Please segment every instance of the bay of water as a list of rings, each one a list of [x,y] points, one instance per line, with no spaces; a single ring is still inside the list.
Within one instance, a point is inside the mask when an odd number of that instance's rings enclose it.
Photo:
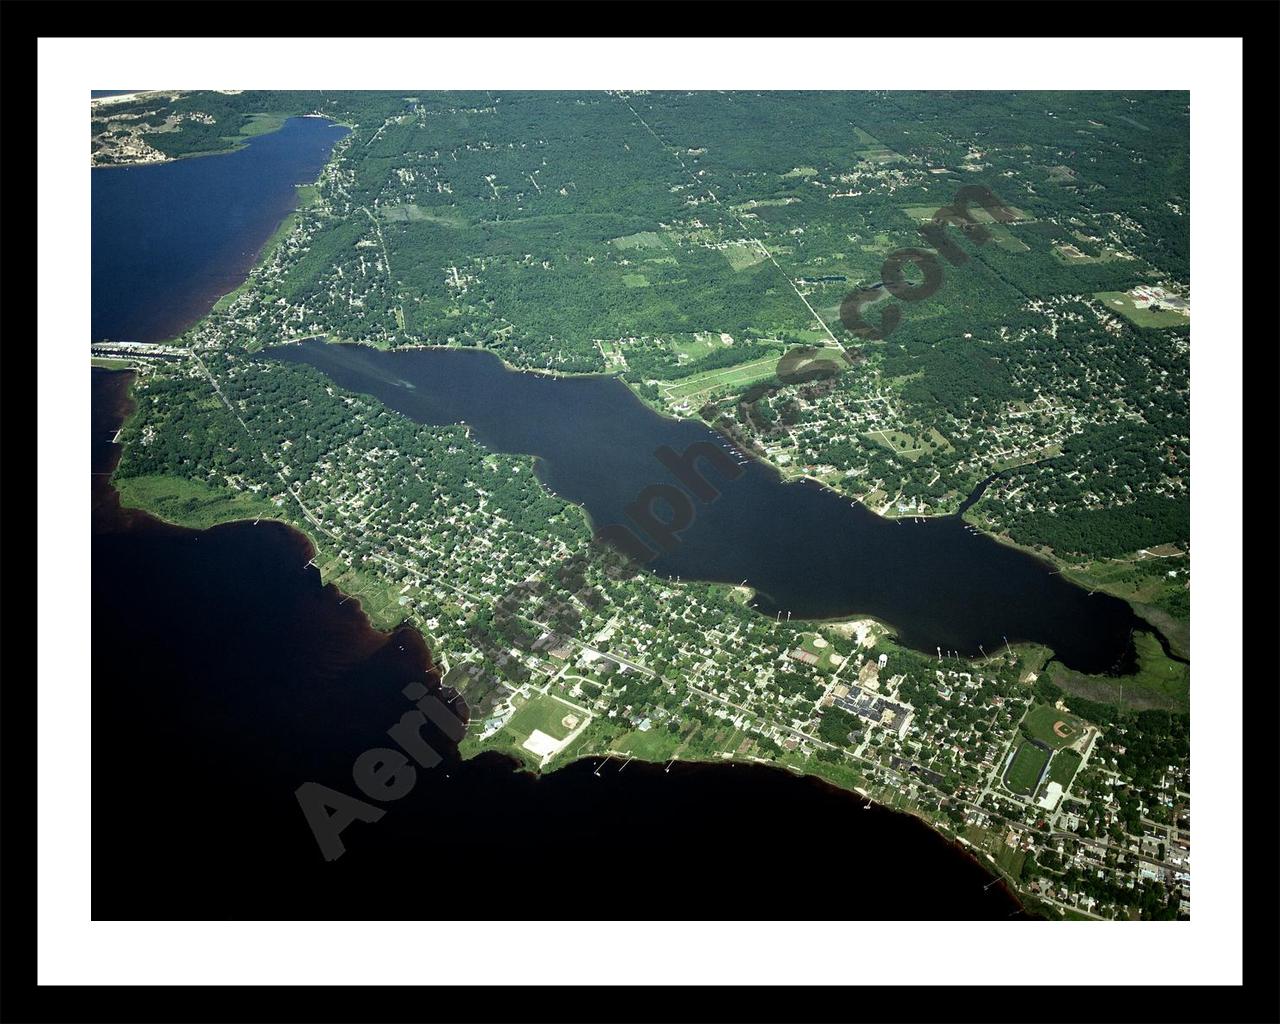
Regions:
[[[120,508],[108,476],[120,453],[111,440],[129,407],[127,373],[94,369],[93,373],[92,716],[92,915],[95,920],[360,919],[1004,919],[1022,914],[1016,899],[973,858],[919,822],[813,780],[763,766],[628,764],[587,760],[536,779],[495,754],[463,762],[446,738],[432,730],[427,739],[445,758],[437,768],[419,770],[414,788],[374,823],[356,822],[342,833],[347,853],[332,863],[324,862],[293,794],[300,784],[313,781],[356,796],[351,764],[364,750],[390,744],[386,732],[410,706],[400,690],[414,680],[438,686],[429,651],[412,628],[386,634],[372,629],[356,602],[320,582],[307,538],[276,522],[236,523],[204,531],[184,530]],[[501,979],[503,950],[493,946],[494,979]]]
[[[278,131],[251,138],[243,148],[229,153],[141,166],[96,168],[92,170],[92,341],[159,342],[175,337],[209,311],[218,299],[242,283],[266,240],[296,203],[296,185],[314,181],[345,129],[320,118],[292,118]]]

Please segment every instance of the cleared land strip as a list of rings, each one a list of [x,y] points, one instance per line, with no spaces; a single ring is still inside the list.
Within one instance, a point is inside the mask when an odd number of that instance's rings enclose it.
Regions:
[[[745,223],[732,208],[723,204],[710,188],[705,188],[706,193],[718,208],[727,212],[738,225],[746,238],[757,246],[769,261],[787,281],[797,296],[834,344],[847,354],[847,350],[801,292],[793,280],[780,265],[762,241],[755,237]],[[613,93],[630,111],[659,144],[662,148],[673,156],[693,183],[700,189],[704,187],[698,179],[687,167],[677,151],[663,140],[658,134],[638,113],[629,101],[619,93]]]
[[[729,385],[750,383],[773,375],[778,361],[775,356],[771,355],[761,359],[724,368],[693,375],[686,378],[661,384],[660,388],[669,400],[696,397]]]

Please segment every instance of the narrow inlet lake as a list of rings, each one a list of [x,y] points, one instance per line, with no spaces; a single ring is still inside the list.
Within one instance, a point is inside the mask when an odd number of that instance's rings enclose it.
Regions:
[[[904,643],[919,650],[976,656],[1022,640],[1046,644],[1066,666],[1089,673],[1133,670],[1132,630],[1148,628],[1124,601],[1071,584],[1044,561],[975,532],[958,517],[888,520],[812,481],[785,482],[773,468],[743,455],[725,438],[699,421],[667,418],[646,407],[621,381],[605,376],[565,378],[507,369],[494,355],[476,350],[424,349],[396,352],[313,341],[271,349],[270,358],[314,366],[346,389],[371,395],[417,422],[438,425],[466,422],[479,442],[492,450],[537,456],[539,477],[553,492],[585,508],[597,530],[623,525],[659,551],[648,566],[661,576],[749,585],[758,593],[754,605],[763,615],[810,619],[871,615],[889,624]],[[680,487],[694,514],[667,551],[637,521],[633,504],[655,485]],[[713,445],[724,457],[694,459],[693,465],[717,494],[703,501],[655,454],[664,446],[680,454],[699,443]],[[671,517],[671,505],[642,499],[659,520]]]

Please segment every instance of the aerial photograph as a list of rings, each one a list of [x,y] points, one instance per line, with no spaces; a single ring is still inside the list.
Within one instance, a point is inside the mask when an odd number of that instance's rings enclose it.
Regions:
[[[1087,943],[1097,921],[1191,921],[1190,580],[1191,95],[1188,91],[213,90],[101,89],[86,97],[91,188],[91,436],[92,466],[92,915],[95,920],[669,920],[1077,921]],[[533,926],[502,932],[514,950],[540,941]]]

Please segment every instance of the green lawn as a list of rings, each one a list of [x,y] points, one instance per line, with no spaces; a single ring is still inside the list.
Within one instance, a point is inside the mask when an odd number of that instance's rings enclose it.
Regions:
[[[554,697],[535,693],[533,697],[518,707],[504,726],[496,733],[480,743],[473,741],[464,746],[464,758],[483,751],[493,751],[503,753],[515,758],[530,769],[538,770],[543,758],[522,746],[536,730],[558,740],[566,739],[572,730],[561,721],[567,715],[575,715],[581,721],[587,716]],[[583,750],[581,736],[570,746],[577,750]],[[562,752],[555,755],[558,760],[563,756]]]
[[[1050,762],[1047,780],[1057,782],[1063,786],[1064,790],[1070,785],[1082,761],[1081,755],[1072,750],[1059,750],[1053,756]]]
[[[401,583],[375,572],[348,566],[328,551],[319,551],[316,556],[316,565],[325,584],[332,584],[345,595],[359,602],[360,608],[377,629],[392,630],[405,619],[408,610],[399,603]]]
[[[994,854],[998,866],[1009,876],[1016,880],[1020,878],[1026,855],[1025,851],[1009,846],[1001,840],[997,850]]]
[[[286,122],[288,115],[277,113],[268,113],[264,112],[252,114],[247,122],[239,129],[238,138],[245,139],[267,134],[279,130]]]
[[[1079,244],[1072,242],[1065,242],[1054,246],[1052,251],[1056,258],[1067,264],[1090,264],[1111,262],[1124,258],[1115,248],[1109,245],[1103,245],[1097,254],[1089,254],[1081,245],[1088,247],[1098,247],[1093,243],[1085,243],[1082,238]]]
[[[978,206],[970,206],[970,212],[974,221],[986,225],[999,243],[1001,237],[999,233],[1002,227],[987,210]],[[948,204],[944,202],[937,207],[925,206],[914,206],[902,208],[905,213],[914,220],[922,223],[932,220],[940,207]],[[1027,246],[1010,235],[1008,239],[1001,246],[1016,251],[1025,251]],[[1014,207],[1008,207],[1015,220],[1022,221],[1031,219],[1026,212]]]
[[[1029,247],[1012,233],[1004,224],[992,223],[985,227],[990,233],[995,244],[1008,251],[1015,252],[1024,252],[1029,251]]]
[[[717,333],[698,332],[690,335],[678,335],[666,341],[667,347],[684,357],[686,361],[695,361],[720,350],[726,346]]]
[[[625,733],[612,742],[611,749],[622,755],[632,755],[643,760],[655,762],[669,760],[682,742],[679,734],[670,732],[665,723],[655,724],[651,729],[644,731],[637,730]]]
[[[879,429],[870,431],[863,435],[867,440],[887,449],[895,454],[916,462],[926,451],[930,451],[926,443],[927,438],[910,434],[904,431],[893,429]],[[933,436],[933,432],[929,431],[929,437]]]

